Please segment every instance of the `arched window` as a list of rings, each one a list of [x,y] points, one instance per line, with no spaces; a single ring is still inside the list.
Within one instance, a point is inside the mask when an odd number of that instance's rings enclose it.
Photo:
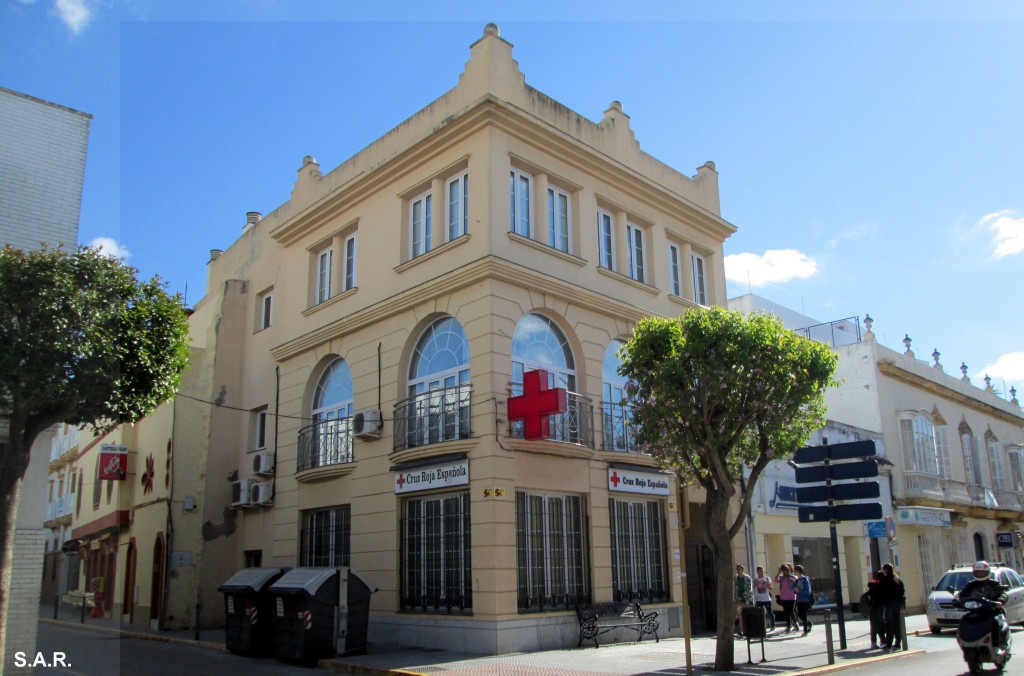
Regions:
[[[312,425],[300,431],[298,467],[299,471],[309,468],[352,462],[351,418],[353,410],[353,387],[350,371],[346,362],[339,358],[332,362],[322,374],[314,391],[311,410]]]
[[[551,439],[593,445],[592,424],[588,419],[593,410],[588,406],[581,415],[581,400],[576,391],[576,375],[573,354],[565,336],[551,320],[538,314],[527,314],[519,322],[513,335],[512,348],[512,395],[523,394],[523,376],[525,372],[542,369],[548,372],[548,388],[564,388],[567,392],[568,410],[563,414],[550,416],[549,434]],[[522,420],[512,423],[512,436],[523,436]]]
[[[631,408],[625,402],[625,392],[626,378],[619,375],[618,370],[623,361],[617,354],[624,343],[617,339],[610,342],[605,352],[602,370],[602,412],[604,439],[604,450],[621,451],[635,451],[634,436],[631,429]]]
[[[470,378],[468,342],[461,324],[451,316],[435,322],[428,327],[417,343],[410,361],[407,390],[408,398],[396,407],[396,421],[399,426],[395,435],[395,448],[398,449],[470,437]]]

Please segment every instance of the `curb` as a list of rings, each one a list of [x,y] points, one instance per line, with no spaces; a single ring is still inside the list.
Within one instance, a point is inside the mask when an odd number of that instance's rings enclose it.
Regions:
[[[785,673],[779,676],[807,676],[823,674],[828,674],[849,669],[867,666],[877,663],[909,656],[924,654],[928,651],[922,650],[901,650],[893,653],[866,658],[851,660],[840,663]]]
[[[140,639],[195,646],[228,652],[226,646],[221,642],[199,641],[169,636],[139,632],[117,628],[63,621],[46,618],[39,618],[38,622],[52,625],[116,635],[126,638]]]

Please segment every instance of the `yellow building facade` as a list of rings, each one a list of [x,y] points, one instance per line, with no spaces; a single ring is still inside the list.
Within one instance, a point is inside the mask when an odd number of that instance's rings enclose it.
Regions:
[[[735,229],[720,217],[717,172],[710,162],[685,176],[641,151],[620,104],[615,101],[595,124],[528,86],[507,43],[490,24],[472,48],[459,85],[328,174],[309,156],[301,164],[290,200],[265,216],[250,213],[242,236],[228,248],[211,252],[206,293],[192,321],[219,336],[205,380],[207,412],[197,414],[206,426],[205,510],[230,506],[237,531],[222,538],[234,559],[222,577],[243,566],[350,566],[377,589],[371,599],[370,640],[458,648],[491,653],[572,645],[577,637],[575,603],[633,598],[663,612],[662,635],[681,635],[682,561],[679,530],[682,515],[675,481],[633,447],[614,353],[644,315],[670,316],[725,301],[722,245]],[[535,369],[547,372],[539,386],[566,390],[565,410],[531,409],[533,418],[509,420],[509,397],[521,396]],[[216,580],[199,575],[204,609],[217,605]],[[534,423],[542,424],[541,438],[523,438]]]

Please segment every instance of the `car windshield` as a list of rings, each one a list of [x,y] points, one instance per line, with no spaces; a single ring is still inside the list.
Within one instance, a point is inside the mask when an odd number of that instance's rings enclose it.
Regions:
[[[973,573],[970,571],[960,571],[958,572],[950,572],[946,573],[936,586],[935,589],[941,591],[946,591],[949,586],[953,588],[954,592],[960,591],[969,582],[973,579]]]

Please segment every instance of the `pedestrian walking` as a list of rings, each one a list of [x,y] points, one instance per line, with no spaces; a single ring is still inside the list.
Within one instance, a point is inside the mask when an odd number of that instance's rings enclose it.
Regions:
[[[867,584],[867,589],[861,597],[860,601],[862,608],[861,612],[868,618],[869,622],[871,648],[876,649],[880,647],[879,636],[882,630],[881,612],[882,608],[879,599],[879,580],[882,574],[882,570],[878,570]]]
[[[771,577],[766,575],[763,567],[758,566],[753,580],[754,590],[753,597],[755,606],[763,608],[766,614],[766,618],[769,625],[769,631],[775,631],[776,627],[776,623],[772,603],[773,582]]]
[[[809,634],[813,624],[808,620],[807,613],[811,606],[813,596],[813,592],[811,578],[804,573],[803,565],[797,564],[793,567],[796,580],[793,586],[796,597],[796,609],[800,624],[803,626],[803,635]]]
[[[892,650],[894,646],[898,648],[902,642],[900,623],[900,611],[905,605],[905,591],[903,583],[895,573],[894,568],[889,562],[882,566],[879,582],[879,593],[881,609],[881,646],[884,651]]]
[[[745,574],[745,567],[741,564],[736,564],[736,570],[734,600],[736,608],[736,617],[735,624],[737,628],[736,633],[736,637],[745,637],[742,608],[753,605],[753,587],[751,579],[749,575]]]
[[[786,620],[786,633],[794,631],[799,627],[795,613],[795,591],[793,585],[795,578],[792,574],[791,563],[785,562],[780,565],[775,581],[778,591],[777,601],[783,610],[783,614]]]

